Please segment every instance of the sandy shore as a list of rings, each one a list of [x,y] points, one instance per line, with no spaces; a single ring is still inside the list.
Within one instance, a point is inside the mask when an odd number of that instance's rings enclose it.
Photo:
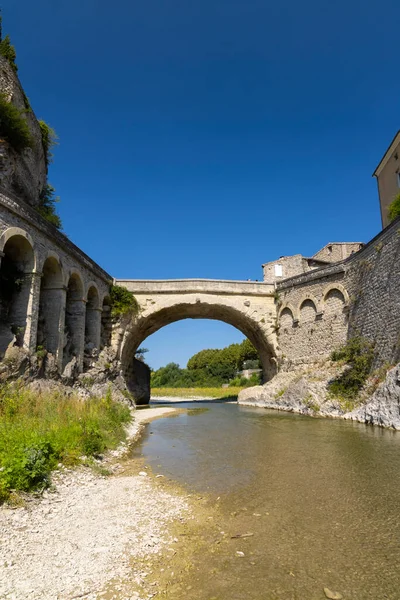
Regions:
[[[103,462],[118,475],[105,478],[95,474],[88,467],[71,470],[63,468],[54,474],[55,491],[46,491],[39,501],[33,499],[21,508],[0,508],[0,599],[5,600],[70,600],[80,598],[91,600],[113,598],[120,600],[146,600],[155,594],[141,591],[141,584],[148,575],[138,565],[146,557],[158,552],[167,545],[173,543],[168,533],[168,526],[172,521],[189,519],[188,504],[183,497],[165,490],[159,484],[160,480],[144,471],[124,475],[124,466],[118,461],[126,449],[126,444],[113,453]],[[176,411],[176,409],[159,407],[135,411],[135,422],[129,428],[129,439],[138,437],[144,423]],[[135,469],[141,469],[139,462]]]

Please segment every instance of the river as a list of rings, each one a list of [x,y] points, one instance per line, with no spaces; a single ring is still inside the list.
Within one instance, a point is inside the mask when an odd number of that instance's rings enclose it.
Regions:
[[[193,544],[190,567],[180,574],[172,592],[161,597],[190,600],[319,600],[325,599],[324,588],[340,593],[345,600],[384,599],[399,600],[400,593],[400,433],[340,420],[319,419],[225,403],[196,403],[178,404],[190,410],[148,424],[141,442],[135,447],[134,455],[143,459],[152,470],[176,482],[190,493],[206,497],[211,515],[200,531],[201,540]]]

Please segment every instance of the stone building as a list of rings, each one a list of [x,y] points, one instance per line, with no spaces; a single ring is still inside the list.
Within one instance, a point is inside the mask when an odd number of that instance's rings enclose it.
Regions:
[[[389,223],[388,214],[388,207],[396,195],[400,193],[400,129],[396,134],[374,172],[373,175],[377,180],[380,204],[381,220],[384,229]]]
[[[300,254],[289,256],[282,256],[277,260],[262,265],[264,282],[269,283],[276,283],[282,281],[287,278],[306,273],[315,269],[324,267],[332,263],[343,260],[358,251],[363,247],[363,243],[359,242],[330,242],[315,254],[311,257],[305,257]]]

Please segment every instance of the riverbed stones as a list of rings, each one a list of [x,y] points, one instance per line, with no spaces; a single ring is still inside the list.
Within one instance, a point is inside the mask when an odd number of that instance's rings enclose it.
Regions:
[[[132,476],[102,477],[94,474],[87,468],[81,468],[74,471],[63,468],[54,477],[55,491],[46,491],[40,500],[28,500],[26,506],[11,510],[0,506],[0,598],[4,600],[48,600],[84,597],[88,600],[96,600],[111,580],[122,589],[124,582],[138,577],[141,582],[145,574],[140,570],[134,571],[138,559],[159,552],[164,545],[170,541],[165,534],[167,524],[174,519],[186,517],[188,509],[186,501],[154,485],[149,477]],[[128,590],[118,591],[118,598],[141,598]],[[134,435],[140,428],[137,422],[131,426],[130,434]],[[146,593],[141,600],[149,597]]]

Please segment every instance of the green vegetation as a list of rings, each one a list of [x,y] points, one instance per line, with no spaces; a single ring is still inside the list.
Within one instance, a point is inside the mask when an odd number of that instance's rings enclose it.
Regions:
[[[7,59],[10,65],[16,73],[18,69],[16,62],[16,54],[15,47],[11,43],[9,34],[7,34],[4,39],[1,40],[0,45],[0,54]]]
[[[3,38],[2,31],[2,20],[1,9],[0,12],[0,54],[7,59],[10,65],[16,73],[18,69],[16,62],[16,52],[14,47],[11,43],[9,34]]]
[[[236,400],[238,393],[244,388],[240,387],[229,387],[225,388],[217,387],[183,387],[179,388],[169,387],[163,387],[161,388],[152,388],[151,393],[152,397],[164,397],[191,398],[229,399]]]
[[[249,340],[245,339],[241,344],[234,344],[222,349],[206,349],[197,353],[189,359],[186,369],[181,369],[177,363],[170,363],[151,374],[151,384],[153,388],[166,387],[186,388],[197,387],[216,387],[226,384],[243,387],[260,384],[260,374],[254,374],[250,380],[238,376],[238,371],[248,368],[260,368],[259,358],[256,350]]]
[[[137,301],[132,292],[129,291],[124,287],[116,285],[112,285],[110,293],[111,307],[111,314],[112,318],[117,318],[130,313],[133,315],[137,314],[139,310],[139,306]]]
[[[354,400],[357,396],[365,384],[370,374],[374,357],[374,348],[372,343],[365,339],[360,337],[355,337],[347,341],[346,345],[332,353],[331,358],[334,361],[341,361],[349,367],[337,378],[329,384],[329,390],[331,394],[345,400]]]
[[[40,490],[49,486],[51,470],[61,462],[67,465],[79,464],[82,460],[82,455],[93,457],[109,448],[115,448],[125,437],[124,425],[130,421],[131,415],[128,407],[112,400],[110,393],[101,399],[92,399],[84,401],[76,397],[66,397],[57,393],[47,394],[37,394],[15,385],[0,387],[0,501],[6,501],[12,491]]]
[[[51,150],[57,143],[58,137],[54,129],[50,126],[43,120],[38,121],[41,131],[42,143],[45,156],[46,166],[48,167],[49,163],[52,162],[53,155]]]
[[[55,191],[54,187],[49,184],[46,184],[41,192],[39,204],[37,207],[37,210],[41,216],[58,229],[62,229],[62,225],[61,218],[56,214],[55,204],[59,202],[59,197],[55,197]]]
[[[388,214],[389,222],[391,222],[395,220],[399,215],[400,217],[400,193],[396,195],[391,203],[388,208]]]
[[[19,153],[28,148],[32,148],[33,144],[33,139],[31,135],[27,121],[24,115],[25,111],[19,109],[10,102],[9,102],[4,94],[0,93],[0,136],[8,141],[14,150]]]

